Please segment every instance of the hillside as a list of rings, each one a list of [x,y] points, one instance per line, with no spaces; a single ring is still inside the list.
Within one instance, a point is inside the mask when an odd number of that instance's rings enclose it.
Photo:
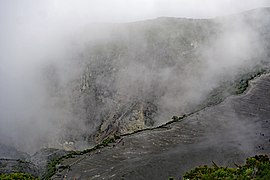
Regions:
[[[231,94],[237,94],[240,87],[236,87],[239,82],[259,73],[265,72],[269,65],[270,34],[268,30],[270,14],[269,9],[255,10],[223,18],[199,20],[175,18],[160,18],[153,20],[123,24],[97,25],[98,32],[91,30],[86,30],[82,33],[90,33],[91,38],[84,40],[86,42],[79,52],[74,54],[72,60],[75,61],[80,70],[77,76],[70,79],[68,83],[61,86],[61,81],[49,80],[50,89],[54,90],[51,95],[53,102],[57,98],[69,105],[71,116],[75,119],[64,125],[68,134],[63,133],[63,139],[76,145],[76,141],[82,140],[94,144],[114,134],[119,135],[128,133],[147,128],[156,127],[169,121],[173,115],[181,116],[211,105],[218,103]],[[60,93],[69,89],[64,95]]]
[[[129,136],[123,136],[120,143],[111,143],[108,147],[88,153],[64,160],[61,164],[71,166],[68,168],[60,171],[53,179],[62,179],[63,177],[81,179],[91,178],[92,179],[166,179],[173,176],[177,179],[183,175],[185,171],[189,170],[193,167],[206,164],[211,165],[213,160],[218,165],[228,166],[232,167],[236,164],[242,164],[246,157],[252,156],[256,154],[270,154],[270,146],[269,142],[270,138],[269,131],[270,124],[269,117],[269,95],[268,90],[270,86],[270,76],[266,75],[253,82],[252,87],[245,95],[230,97],[218,105],[207,108],[199,112],[192,114],[180,121],[157,129],[140,132]]]
[[[86,27],[72,36],[70,51],[65,54],[65,63],[49,63],[37,70],[45,94],[42,109],[39,115],[48,128],[37,133],[33,139],[29,138],[29,144],[14,145],[19,151],[7,145],[0,152],[0,173],[13,171],[12,167],[16,168],[16,172],[27,172],[20,169],[20,162],[29,174],[49,177],[54,174],[53,179],[87,179],[165,179],[172,176],[177,178],[182,176],[184,172],[198,165],[209,164],[213,161],[219,165],[232,166],[236,163],[241,163],[246,157],[258,154],[269,154],[269,136],[270,98],[268,93],[270,85],[269,67],[270,59],[270,8],[263,8],[229,16],[212,19],[190,19],[166,17],[137,22],[114,24],[97,24]],[[42,149],[31,156],[21,152],[26,150]],[[17,161],[19,155],[25,162]],[[16,156],[13,152],[20,152]]]

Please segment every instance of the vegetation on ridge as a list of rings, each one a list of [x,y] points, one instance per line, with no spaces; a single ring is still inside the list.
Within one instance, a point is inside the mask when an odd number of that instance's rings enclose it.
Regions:
[[[39,179],[29,174],[23,173],[13,173],[11,174],[0,174],[0,179],[3,180],[37,180]]]
[[[249,81],[261,76],[262,75],[264,74],[269,70],[265,69],[261,69],[256,72],[252,72],[245,75],[240,79],[236,82],[234,86],[235,90],[233,93],[234,94],[238,95],[244,93],[247,89],[249,85]]]
[[[222,167],[220,167],[213,163],[213,167],[209,167],[206,165],[198,167],[190,171],[185,173],[183,177],[186,180],[204,179],[206,180],[210,179],[229,180],[239,180],[250,179],[254,180],[261,179],[270,179],[270,161],[268,156],[266,155],[255,155],[257,156],[247,158],[246,163],[242,166],[238,166],[238,164],[236,168]]]
[[[103,140],[103,141],[92,148],[84,150],[85,151],[75,151],[68,154],[59,158],[57,158],[50,162],[47,166],[47,171],[45,175],[44,175],[42,179],[46,179],[46,180],[51,178],[56,172],[58,170],[56,166],[61,163],[64,159],[73,158],[77,155],[82,155],[96,150],[107,146],[111,143],[114,143],[117,139],[121,138],[119,136],[115,136],[111,138],[107,138]],[[61,169],[66,169],[71,167],[68,165],[66,166],[61,166]]]

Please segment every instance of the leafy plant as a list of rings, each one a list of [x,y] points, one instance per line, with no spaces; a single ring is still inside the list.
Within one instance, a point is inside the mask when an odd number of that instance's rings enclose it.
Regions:
[[[209,167],[205,165],[203,166],[197,167],[194,169],[186,173],[183,177],[185,180],[206,179],[204,180],[211,179],[230,180],[234,180],[255,179],[253,180],[260,179],[270,179],[270,161],[268,156],[266,155],[257,155],[253,157],[251,157],[246,159],[246,163],[242,166],[237,166],[236,168],[220,167],[218,167],[215,163],[213,167]]]
[[[0,179],[3,180],[37,180],[39,179],[29,174],[21,173],[13,173],[11,174],[0,174]]]

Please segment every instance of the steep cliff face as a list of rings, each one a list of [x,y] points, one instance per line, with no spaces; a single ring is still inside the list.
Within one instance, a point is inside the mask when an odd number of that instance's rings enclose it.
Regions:
[[[57,68],[54,70],[55,74],[52,79],[48,79],[48,86],[51,93],[48,98],[55,104],[61,105],[64,112],[68,112],[68,120],[61,126],[60,139],[58,144],[73,143],[75,149],[86,143],[94,144],[109,136],[124,134],[159,125],[168,122],[173,115],[183,115],[220,102],[229,95],[235,93],[245,85],[244,79],[265,71],[268,67],[269,62],[270,34],[268,30],[270,15],[269,9],[265,8],[223,18],[197,20],[176,18],[161,18],[146,21],[122,24],[97,25],[94,29],[84,31],[77,37],[86,37],[76,52],[71,53],[71,61],[76,66],[67,68],[66,72],[57,72]],[[77,69],[75,74],[63,84],[59,83],[64,76],[68,76],[72,69]],[[44,74],[51,74],[53,68],[49,67]],[[234,85],[242,81],[243,85],[238,86]],[[60,80],[54,78],[60,76]],[[80,145],[75,143],[80,141]]]
[[[88,123],[92,124],[93,119],[96,123],[96,131],[98,134],[95,140],[100,141],[109,135],[116,134],[123,134],[158,125],[169,120],[173,114],[180,115],[193,108],[198,104],[199,98],[192,102],[185,97],[187,85],[179,85],[181,78],[188,78],[189,71],[195,72],[197,68],[201,63],[196,50],[208,37],[213,36],[216,27],[213,22],[206,20],[192,20],[168,18],[162,18],[155,20],[114,26],[110,27],[112,34],[105,42],[98,42],[86,48],[87,55],[82,59],[85,69],[80,78],[80,82],[77,86],[79,91],[75,92],[79,94],[77,101],[82,104],[75,104],[74,109],[84,107]],[[168,107],[166,98],[172,98],[174,93],[176,97],[180,101],[176,107],[172,106]]]
[[[91,151],[87,153],[63,160],[61,166],[71,165],[69,169],[61,169],[52,179],[74,178],[79,179],[166,179],[170,177],[177,179],[181,179],[184,173],[197,166],[206,164],[211,165],[214,161],[218,166],[235,167],[235,164],[242,164],[246,157],[258,154],[270,154],[270,136],[269,132],[270,124],[269,118],[270,114],[270,96],[269,92],[270,84],[270,74],[259,77],[251,83],[251,88],[247,93],[237,96],[230,97],[218,105],[210,107],[188,116],[180,121],[149,131],[144,131],[127,136],[123,136],[121,142],[112,143],[101,149]]]
[[[0,174],[11,173],[18,173],[22,172],[31,174],[35,176],[38,176],[40,173],[39,169],[37,167],[34,163],[29,162],[30,160],[30,155],[27,154],[27,153],[19,151],[13,147],[5,145],[6,144],[0,144]]]
[[[224,18],[205,20],[200,20],[169,18],[162,18],[141,22],[112,25],[108,26],[108,37],[88,44],[81,52],[80,61],[83,71],[80,77],[74,85],[75,91],[73,108],[78,114],[84,109],[86,124],[95,129],[93,137],[89,141],[100,141],[111,134],[123,134],[158,125],[169,121],[172,115],[179,115],[191,112],[212,103],[210,98],[217,98],[211,95],[216,93],[219,100],[228,95],[228,87],[222,88],[225,84],[230,86],[243,75],[251,71],[256,72],[266,68],[269,58],[269,33],[267,29],[269,22],[269,9],[264,9]]]

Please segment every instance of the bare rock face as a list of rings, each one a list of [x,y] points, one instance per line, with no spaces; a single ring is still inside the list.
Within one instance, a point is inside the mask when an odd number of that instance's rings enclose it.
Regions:
[[[270,35],[267,29],[270,17],[269,8],[256,10],[237,15],[222,18],[206,20],[200,20],[169,18],[159,18],[155,20],[109,26],[108,30],[111,34],[103,40],[89,44],[82,52],[79,60],[83,70],[80,77],[71,86],[74,90],[71,96],[72,107],[75,114],[79,114],[82,121],[94,131],[90,133],[85,131],[88,141],[100,142],[105,138],[114,134],[122,134],[131,133],[143,129],[160,125],[169,121],[173,115],[183,115],[220,102],[229,95],[234,93],[234,83],[250,72],[255,74],[269,67],[269,43]],[[239,48],[239,52],[228,48],[235,45],[235,41],[239,43],[234,49]],[[243,46],[244,42],[252,46],[249,47]],[[255,50],[259,53],[249,53]],[[242,87],[238,87],[240,94]]]
[[[37,177],[40,173],[40,172],[37,166],[31,162],[30,161],[30,155],[27,154],[27,153],[19,151],[15,148],[10,146],[4,145],[6,144],[1,144],[0,147],[0,174],[3,173],[26,173],[31,174]]]
[[[19,151],[15,148],[4,144],[0,144],[0,158],[3,159],[19,159],[23,161],[26,161],[30,159],[30,155],[27,154],[27,153]]]
[[[247,93],[241,95],[229,97],[221,103],[215,106],[209,107],[188,116],[181,121],[152,130],[143,131],[127,136],[123,136],[121,142],[110,146],[68,159],[64,160],[62,166],[70,165],[69,169],[63,171],[51,179],[60,179],[64,177],[67,179],[155,179],[167,179],[170,177],[180,178],[184,172],[189,170],[197,166],[206,164],[211,165],[213,160],[217,165],[228,166],[233,166],[242,163],[248,157],[257,154],[270,154],[270,136],[269,132],[270,124],[270,96],[269,92],[270,84],[270,75],[267,74],[252,82],[252,86]]]
[[[40,177],[42,178],[44,174],[48,171],[47,167],[49,163],[69,153],[70,153],[70,151],[66,151],[62,149],[44,148],[37,152],[33,155],[31,156],[26,153],[18,151],[16,148],[2,144],[1,143],[0,154],[0,173],[6,174],[13,173],[25,173],[30,174],[36,177]]]
[[[71,152],[67,151],[66,151],[62,149],[44,148],[37,152],[32,156],[31,157],[31,163],[35,164],[35,166],[39,169],[39,173],[38,176],[42,177],[42,175],[43,175],[48,171],[47,167],[49,163]]]
[[[25,173],[30,174],[36,177],[38,177],[40,175],[40,171],[36,165],[30,162],[20,160],[12,159],[0,159],[0,174],[19,173]]]
[[[111,136],[130,133],[140,130],[161,125],[169,121],[173,115],[179,116],[193,112],[208,106],[214,105],[219,103],[231,94],[241,93],[245,89],[246,79],[241,82],[241,78],[252,72],[251,76],[263,71],[269,67],[270,34],[268,31],[270,15],[269,9],[265,8],[223,18],[201,20],[174,18],[160,18],[153,20],[125,24],[107,25],[105,31],[104,38],[87,42],[79,52],[72,54],[76,67],[81,70],[76,75],[63,85],[55,78],[48,80],[52,99],[48,98],[52,102],[59,99],[55,104],[69,107],[63,110],[69,112],[62,128],[61,141],[73,142],[75,148],[81,149],[77,142],[83,142],[93,145]],[[68,70],[65,74],[57,73],[64,77],[69,75]]]
[[[81,87],[79,98],[86,100],[83,104],[89,114],[89,120],[95,119],[99,124],[96,128],[96,142],[101,142],[108,137],[117,135],[122,138],[113,145],[74,157],[74,159],[67,159],[60,165],[71,167],[58,173],[53,179],[65,178],[70,179],[166,179],[172,176],[178,178],[186,171],[196,166],[214,162],[219,165],[232,166],[243,161],[246,157],[261,153],[270,154],[269,137],[269,90],[270,78],[269,73],[270,41],[270,34],[268,28],[270,24],[270,10],[266,8],[228,17],[209,20],[195,20],[171,18],[162,18],[150,21],[133,23],[117,26],[112,34],[113,38],[89,47],[89,56],[85,56],[84,62],[87,70],[83,71],[82,80],[76,87]],[[187,114],[181,121],[142,131],[137,131],[168,122],[171,116]],[[255,81],[253,87],[249,89],[249,81],[259,77],[263,74],[268,74]]]
[[[103,122],[100,128],[98,136],[97,135],[98,142],[100,142],[106,138],[111,137],[115,135],[120,135],[130,133],[149,127],[153,126],[154,121],[153,117],[157,110],[155,106],[148,103],[144,103],[136,102],[134,103],[130,103],[131,105],[126,107],[119,112],[114,111],[112,115],[107,120]]]

